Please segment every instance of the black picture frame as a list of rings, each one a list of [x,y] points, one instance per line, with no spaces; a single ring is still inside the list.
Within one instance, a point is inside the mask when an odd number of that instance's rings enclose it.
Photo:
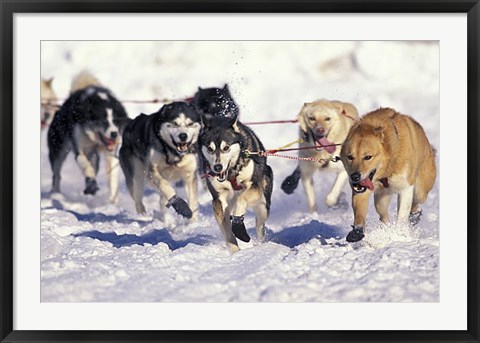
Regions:
[[[373,0],[366,1],[338,0],[286,0],[236,0],[225,2],[214,0],[158,0],[142,1],[126,0],[122,1],[96,0],[73,1],[61,0],[40,0],[36,1],[0,0],[2,35],[0,44],[1,56],[1,76],[0,95],[1,111],[0,120],[1,144],[0,153],[0,220],[0,257],[1,269],[0,292],[0,342],[57,342],[64,341],[87,342],[174,342],[215,341],[242,342],[293,341],[298,342],[331,341],[340,342],[371,341],[468,342],[479,342],[480,319],[479,314],[479,255],[480,245],[478,224],[479,220],[478,201],[479,188],[478,177],[479,115],[479,31],[480,1],[446,0],[399,1]],[[221,331],[27,331],[13,330],[13,234],[14,230],[13,213],[14,185],[13,142],[13,18],[15,13],[86,13],[90,12],[105,13],[230,13],[402,13],[467,13],[468,41],[468,154],[467,168],[468,176],[468,252],[468,281],[468,297],[467,330],[463,331],[239,331],[225,333]],[[349,320],[348,315],[344,318],[347,329]]]

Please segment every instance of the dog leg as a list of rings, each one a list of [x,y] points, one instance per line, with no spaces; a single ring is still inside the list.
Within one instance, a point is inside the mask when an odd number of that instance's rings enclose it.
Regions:
[[[86,187],[83,194],[88,194],[95,195],[99,189],[98,185],[96,181],[96,173],[94,168],[87,157],[84,151],[79,151],[78,155],[76,156],[76,160],[86,179]]]
[[[380,220],[384,223],[388,223],[389,221],[389,215],[388,210],[390,202],[393,194],[384,190],[379,190],[374,193],[374,202],[377,213],[380,215]]]
[[[118,197],[119,175],[119,171],[120,167],[118,158],[114,154],[108,153],[106,155],[107,176],[108,174],[110,194],[109,199],[110,203],[114,204],[118,204]]]
[[[246,230],[244,223],[244,216],[247,210],[248,202],[246,198],[245,193],[239,195],[235,204],[235,208],[233,209],[232,226],[232,230],[235,236],[241,240],[245,242],[249,242],[250,238]]]
[[[215,217],[220,227],[222,233],[226,241],[227,246],[232,253],[239,250],[238,244],[236,238],[233,233],[230,226],[231,225],[230,220],[230,211],[229,211],[225,201],[223,201],[218,198],[212,201],[212,205]]]
[[[59,193],[60,191],[61,169],[66,158],[70,150],[65,148],[62,148],[55,152],[53,148],[50,148],[49,155],[50,162],[53,174],[52,181],[52,186],[51,193]]]
[[[265,223],[268,217],[268,212],[269,212],[266,206],[266,203],[263,201],[254,208],[256,215],[256,228],[257,236],[261,242],[265,242]]]
[[[414,185],[411,185],[401,191],[398,196],[397,217],[397,224],[404,224],[408,223],[410,212],[412,205],[414,190]]]
[[[146,211],[145,207],[143,203],[143,197],[145,186],[145,175],[143,163],[136,157],[132,157],[132,160],[126,159],[122,160],[125,166],[124,168],[124,173],[126,178],[128,190],[134,201],[137,213],[141,215],[145,215]]]
[[[192,212],[192,220],[198,220],[198,187],[197,174],[195,170],[194,172],[186,174],[184,182],[187,197],[187,201],[190,208]]]
[[[148,176],[147,176],[150,183],[156,190],[160,192],[162,196],[168,199],[167,206],[168,207],[172,206],[177,213],[187,218],[191,218],[193,214],[190,208],[186,202],[182,198],[178,197],[175,190],[168,180],[163,177],[158,171],[156,166],[152,165],[149,169]]]
[[[352,189],[352,205],[354,212],[354,221],[353,230],[347,235],[346,240],[349,242],[355,242],[359,241],[364,238],[364,231],[369,200],[369,196],[371,191],[367,190],[363,193],[355,193]]]
[[[317,211],[315,195],[314,189],[313,176],[314,170],[315,169],[306,167],[301,166],[301,178],[302,182],[305,192],[307,200],[308,209],[310,213],[316,212]]]
[[[348,175],[346,171],[341,171],[339,174],[338,172],[335,182],[331,191],[327,196],[325,202],[327,206],[332,207],[333,207],[338,204],[339,196],[348,178]]]

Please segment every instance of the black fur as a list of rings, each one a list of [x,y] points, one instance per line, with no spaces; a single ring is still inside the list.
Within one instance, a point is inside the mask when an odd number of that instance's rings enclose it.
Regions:
[[[300,169],[298,165],[293,173],[286,178],[282,183],[281,185],[281,189],[287,194],[292,194],[297,187],[298,186],[301,175]]]
[[[232,96],[231,95],[227,84],[222,88],[207,88],[203,89],[199,87],[197,93],[194,95],[192,103],[199,114],[206,116],[235,117],[239,116],[239,109]]]

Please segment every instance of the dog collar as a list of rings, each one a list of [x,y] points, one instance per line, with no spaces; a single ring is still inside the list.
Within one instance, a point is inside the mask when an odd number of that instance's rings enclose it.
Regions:
[[[389,188],[389,185],[388,178],[384,177],[386,178],[383,178],[379,179],[379,180],[385,188]]]
[[[242,190],[243,188],[243,186],[237,183],[236,178],[235,176],[231,176],[228,180],[232,186],[232,188],[236,191]]]

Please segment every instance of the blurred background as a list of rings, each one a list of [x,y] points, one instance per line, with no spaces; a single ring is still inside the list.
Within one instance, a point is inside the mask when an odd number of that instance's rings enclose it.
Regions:
[[[59,98],[63,99],[68,96],[71,79],[80,71],[86,69],[92,72],[122,100],[183,99],[193,95],[198,87],[215,87],[228,83],[232,94],[240,107],[241,119],[246,122],[274,119],[294,119],[303,103],[322,98],[352,102],[362,114],[380,107],[392,107],[415,118],[429,118],[421,121],[434,144],[438,145],[439,116],[439,42],[414,41],[195,41],[43,41],[41,47],[41,71],[44,78],[54,77],[53,86]],[[275,146],[280,136],[286,140],[295,139],[297,132],[294,124],[257,126],[255,129],[268,146]],[[157,111],[161,104],[137,104],[125,103],[129,116],[134,117],[143,112],[148,114]],[[274,128],[275,134],[272,138],[270,133]]]

